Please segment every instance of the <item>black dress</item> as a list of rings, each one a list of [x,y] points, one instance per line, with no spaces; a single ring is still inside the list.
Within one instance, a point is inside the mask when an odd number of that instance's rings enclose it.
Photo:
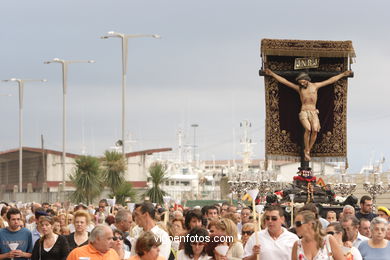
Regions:
[[[69,253],[70,252],[69,247],[67,240],[64,236],[60,235],[59,235],[56,241],[53,246],[49,251],[45,251],[43,247],[43,243],[40,240],[40,239],[36,241],[33,248],[31,260],[66,260],[67,257]]]
[[[70,234],[71,235],[66,236],[66,238],[68,242],[70,250],[71,251],[76,248],[79,247],[83,246],[88,244],[88,239],[83,243],[79,245],[77,245],[74,239],[74,237],[75,233],[74,232]],[[89,237],[89,232],[88,235]]]

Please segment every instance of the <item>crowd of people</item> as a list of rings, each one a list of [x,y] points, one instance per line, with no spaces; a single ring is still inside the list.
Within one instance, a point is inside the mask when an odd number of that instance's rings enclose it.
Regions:
[[[190,208],[174,207],[166,209],[161,206],[148,202],[137,204],[132,208],[115,205],[110,207],[104,198],[97,207],[80,204],[70,209],[59,203],[33,203],[20,205],[0,203],[1,212],[0,223],[0,259],[22,260],[26,259],[41,260],[94,260],[100,259],[161,260],[188,259],[203,260],[207,259],[226,260],[269,260],[316,260],[327,259],[342,260],[381,260],[390,259],[390,228],[388,224],[390,220],[390,211],[385,207],[378,207],[376,215],[373,211],[372,200],[369,196],[363,196],[360,200],[360,206],[358,210],[349,205],[344,206],[341,212],[329,211],[322,218],[315,204],[308,204],[296,209],[294,221],[288,221],[285,210],[278,205],[267,205],[262,214],[253,213],[251,207],[238,208],[227,203]]]

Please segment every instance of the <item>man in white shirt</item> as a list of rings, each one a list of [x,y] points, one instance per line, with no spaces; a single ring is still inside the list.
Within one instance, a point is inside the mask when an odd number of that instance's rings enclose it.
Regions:
[[[135,219],[138,226],[142,228],[143,232],[148,231],[153,232],[162,243],[159,247],[160,251],[159,250],[159,255],[167,259],[169,258],[171,247],[171,241],[167,232],[157,226],[154,219],[155,215],[155,210],[153,204],[149,202],[144,202],[144,203],[137,205],[134,212],[135,214]],[[137,237],[134,239],[132,239],[132,249],[135,249],[135,245]],[[136,255],[135,250],[131,250],[131,255]]]
[[[265,209],[265,219],[266,229],[251,235],[245,246],[244,253],[244,260],[256,260],[259,253],[259,259],[264,260],[272,259],[283,260],[291,260],[292,248],[294,244],[299,238],[294,234],[290,232],[281,225],[284,223],[284,213],[282,208],[278,206],[270,206]]]
[[[369,220],[362,218],[359,221],[359,228],[358,230],[360,234],[368,238],[372,237],[371,236],[371,232],[370,227],[371,224]]]
[[[369,239],[359,233],[359,221],[355,216],[351,215],[347,215],[341,219],[341,224],[342,226],[345,230],[347,235],[348,240],[351,241],[354,247],[358,248],[361,242]]]

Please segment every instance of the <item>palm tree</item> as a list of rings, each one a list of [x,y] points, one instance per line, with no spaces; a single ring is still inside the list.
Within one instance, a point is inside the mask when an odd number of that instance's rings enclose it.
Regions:
[[[125,181],[124,174],[126,170],[126,162],[122,154],[115,151],[106,151],[102,160],[103,166],[103,177],[105,185],[111,189],[112,193],[116,193],[116,191]]]
[[[163,196],[167,196],[167,192],[166,192],[160,188],[160,185],[169,179],[166,177],[167,173],[166,174],[165,168],[162,164],[157,162],[157,163],[152,164],[149,168],[149,172],[152,183],[152,187],[146,191],[145,195],[149,197],[151,201],[151,202],[156,203],[163,204]]]
[[[116,201],[116,203],[121,204],[124,206],[127,198],[130,198],[131,201],[135,201],[136,196],[136,192],[133,188],[132,184],[127,182],[124,182],[116,190],[115,193],[111,193],[110,196],[112,199],[115,195]]]
[[[81,156],[75,159],[76,165],[76,169],[73,174],[69,175],[70,179],[76,188],[76,190],[70,197],[71,201],[78,203],[83,202],[87,204],[92,203],[93,199],[99,196],[103,189],[103,185],[102,176],[100,168],[100,162],[98,158],[90,156]]]

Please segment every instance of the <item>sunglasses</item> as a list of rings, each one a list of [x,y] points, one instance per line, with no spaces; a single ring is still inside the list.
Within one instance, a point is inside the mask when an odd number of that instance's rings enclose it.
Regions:
[[[251,235],[255,232],[253,231],[242,231],[242,235],[246,235],[245,234],[250,236]]]
[[[269,220],[276,221],[278,220],[278,217],[276,216],[266,216],[265,219],[267,221],[271,221]]]
[[[295,221],[295,227],[300,227],[304,224],[306,224],[306,222],[299,221]]]
[[[118,237],[114,236],[113,239],[113,241],[122,240],[123,240],[123,237],[122,236]]]
[[[332,231],[328,231],[327,234],[332,235],[336,234],[336,232]]]

